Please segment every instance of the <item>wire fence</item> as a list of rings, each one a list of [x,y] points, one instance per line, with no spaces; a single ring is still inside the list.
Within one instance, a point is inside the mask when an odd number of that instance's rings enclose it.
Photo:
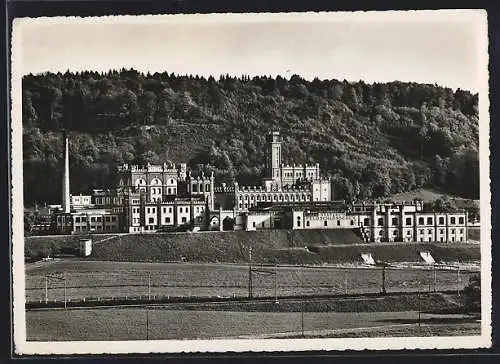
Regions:
[[[79,302],[125,300],[154,301],[175,298],[255,298],[274,297],[277,301],[280,297],[297,296],[316,296],[347,295],[407,292],[435,292],[456,290],[458,295],[467,284],[471,276],[479,274],[477,269],[461,269],[457,266],[439,267],[434,266],[413,268],[380,267],[360,268],[266,266],[210,266],[181,264],[172,267],[168,266],[161,270],[150,270],[80,271],[76,269],[56,272],[30,272],[26,278],[26,302],[30,303]]]

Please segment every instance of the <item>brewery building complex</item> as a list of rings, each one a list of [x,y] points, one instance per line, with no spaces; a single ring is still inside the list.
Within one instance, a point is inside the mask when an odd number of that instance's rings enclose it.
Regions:
[[[235,182],[230,185],[218,184],[213,173],[193,175],[185,163],[176,164],[169,162],[159,165],[121,165],[118,169],[118,184],[114,189],[93,191],[88,195],[71,195],[70,188],[69,153],[67,135],[64,144],[64,168],[62,205],[51,208],[50,223],[45,228],[47,232],[63,234],[114,233],[147,233],[175,231],[289,229],[356,229],[366,242],[396,241],[401,242],[461,242],[467,239],[468,216],[465,211],[446,213],[425,210],[422,201],[381,203],[371,202],[347,203],[335,200],[332,180],[321,175],[319,164],[307,165],[286,165],[282,163],[282,141],[279,131],[273,131],[267,135],[265,175],[260,186],[242,186]]]

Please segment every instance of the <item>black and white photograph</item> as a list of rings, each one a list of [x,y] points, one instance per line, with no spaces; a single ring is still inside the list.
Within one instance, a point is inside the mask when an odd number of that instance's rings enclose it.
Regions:
[[[437,10],[423,11],[143,15],[139,16],[15,18],[12,36],[12,147],[14,343],[17,354],[68,354],[423,349],[488,348],[491,344],[491,221],[489,167],[488,34],[485,10]]]

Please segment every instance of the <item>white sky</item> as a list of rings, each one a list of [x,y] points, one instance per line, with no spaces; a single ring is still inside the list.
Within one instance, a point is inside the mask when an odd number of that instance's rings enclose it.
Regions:
[[[48,71],[87,70],[106,71],[110,69],[131,68],[146,72],[166,71],[178,74],[220,75],[228,73],[232,75],[280,75],[288,77],[295,73],[309,80],[314,78],[374,82],[385,82],[397,80],[437,84],[454,88],[458,87],[476,92],[479,88],[482,63],[480,59],[483,50],[486,22],[480,11],[412,11],[405,12],[308,13],[298,14],[241,14],[122,17],[83,18],[40,18],[27,23],[23,18],[18,24],[22,41],[22,74]]]

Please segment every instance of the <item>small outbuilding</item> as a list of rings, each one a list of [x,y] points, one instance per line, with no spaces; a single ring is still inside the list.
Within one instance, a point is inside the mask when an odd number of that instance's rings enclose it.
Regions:
[[[79,248],[80,256],[85,257],[87,257],[91,255],[92,249],[92,240],[90,239],[80,239]]]

